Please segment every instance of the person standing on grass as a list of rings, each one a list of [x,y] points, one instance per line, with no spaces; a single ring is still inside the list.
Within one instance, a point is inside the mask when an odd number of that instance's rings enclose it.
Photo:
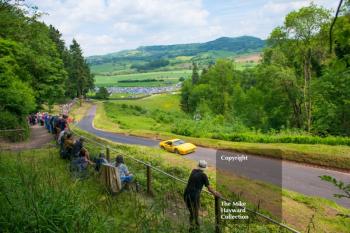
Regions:
[[[63,115],[61,119],[60,118],[59,126],[61,131],[66,130],[64,129],[69,128],[68,123],[68,117],[67,115]]]
[[[206,186],[209,192],[216,196],[221,196],[221,194],[214,190],[209,184],[208,176],[203,172],[207,167],[207,162],[204,160],[200,160],[196,169],[193,169],[188,180],[188,182],[184,192],[184,200],[189,211],[190,215],[189,219],[191,227],[190,228],[190,232],[194,230],[199,230],[199,219],[198,219],[200,203],[200,196],[203,186]]]

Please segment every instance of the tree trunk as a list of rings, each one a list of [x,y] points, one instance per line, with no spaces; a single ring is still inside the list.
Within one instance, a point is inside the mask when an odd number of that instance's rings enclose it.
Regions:
[[[311,81],[312,77],[311,70],[311,51],[309,48],[308,55],[308,67],[307,71],[308,75],[308,116],[307,121],[308,126],[307,128],[309,133],[311,131],[312,111],[312,100],[311,95],[312,97],[311,88]]]
[[[312,107],[311,98],[311,51],[309,48],[308,50],[304,60],[304,103],[306,122],[306,128],[309,133],[311,130]]]
[[[283,82],[282,85],[288,97],[288,99],[290,103],[293,108],[293,116],[292,123],[293,127],[300,128],[304,127],[303,126],[302,107],[302,103],[299,102],[298,99],[295,98],[291,92],[290,89],[292,90],[294,87],[293,83],[291,82]]]

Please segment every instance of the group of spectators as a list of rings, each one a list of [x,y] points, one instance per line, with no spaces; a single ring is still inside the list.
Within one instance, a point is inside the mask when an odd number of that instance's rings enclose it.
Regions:
[[[67,103],[62,105],[60,105],[61,109],[61,112],[64,114],[68,115],[69,112],[74,105],[78,100],[78,98],[76,98]]]
[[[39,112],[37,113],[32,113],[32,114],[28,116],[28,122],[30,125],[34,125],[38,124],[43,126],[44,124],[43,113]]]
[[[73,118],[69,117],[66,115],[59,115],[61,116],[52,115],[46,112],[38,112],[36,113],[32,113],[32,114],[28,116],[28,122],[30,125],[34,125],[38,124],[45,127],[50,133],[56,134],[55,129],[59,123],[59,121],[61,121],[60,123],[63,123],[62,119],[64,118],[65,122],[65,124],[69,124],[73,122],[74,121]],[[67,126],[65,125],[64,125],[65,128]],[[62,127],[59,128],[63,128],[63,126]]]
[[[120,155],[116,157],[115,163],[110,164],[103,153],[100,153],[98,157],[90,158],[90,155],[87,149],[84,145],[85,139],[82,137],[76,140],[70,130],[68,121],[69,117],[67,115],[63,115],[58,117],[53,117],[48,121],[48,125],[47,129],[52,133],[55,134],[55,137],[60,148],[60,155],[62,159],[69,160],[71,164],[70,168],[76,175],[81,177],[87,175],[87,170],[89,165],[93,166],[96,171],[99,171],[102,164],[109,164],[117,167],[119,172],[120,178],[122,183],[126,184],[130,183],[133,179],[133,175],[129,171],[127,167],[124,162],[123,156]]]
[[[76,141],[68,125],[73,121],[65,114],[63,114],[58,116],[50,115],[46,113],[37,113],[29,116],[28,120],[31,125],[39,124],[44,126],[51,133],[55,135],[55,138],[60,148],[60,155],[62,159],[70,160],[71,166],[71,171],[81,177],[83,177],[88,174],[87,171],[89,165],[93,166],[96,171],[100,170],[102,164],[106,164],[114,166],[118,168],[120,180],[127,188],[129,183],[133,181],[133,176],[129,171],[124,162],[124,158],[120,155],[116,157],[115,163],[110,163],[101,152],[98,157],[90,160],[90,155],[84,144],[85,140],[82,136]],[[198,164],[197,168],[193,169],[189,178],[183,197],[190,214],[189,218],[190,224],[190,232],[197,231],[199,230],[199,220],[200,196],[203,186],[207,187],[208,191],[212,193],[215,196],[222,196],[209,185],[209,181],[207,176],[204,172],[207,167],[207,162],[201,159]]]
[[[130,183],[133,179],[133,175],[129,171],[126,165],[125,165],[123,156],[120,155],[116,157],[115,163],[109,163],[102,152],[97,158],[90,159],[90,155],[86,147],[84,147],[84,138],[82,137],[77,140],[76,141],[69,127],[69,123],[73,123],[74,120],[66,114],[52,115],[46,112],[38,112],[32,114],[28,116],[28,123],[31,125],[39,125],[43,126],[47,129],[49,133],[53,134],[58,145],[60,149],[60,156],[62,159],[66,159],[70,161],[71,165],[71,171],[74,171],[76,175],[82,176],[86,175],[89,164],[94,167],[96,171],[99,171],[102,164],[107,164],[112,165],[118,167],[120,178],[122,183]],[[67,104],[61,107],[66,111],[71,108],[71,105],[75,102]]]

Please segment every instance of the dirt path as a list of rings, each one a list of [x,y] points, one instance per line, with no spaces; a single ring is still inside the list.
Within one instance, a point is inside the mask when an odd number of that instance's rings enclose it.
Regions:
[[[53,135],[48,133],[48,131],[42,126],[36,125],[31,127],[31,133],[29,139],[23,142],[15,143],[3,142],[2,140],[0,143],[0,149],[2,150],[21,151],[19,150],[33,149],[40,148],[44,146],[50,142],[54,139]]]

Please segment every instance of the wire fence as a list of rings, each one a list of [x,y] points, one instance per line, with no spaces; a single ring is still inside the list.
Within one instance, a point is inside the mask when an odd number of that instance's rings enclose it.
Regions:
[[[28,136],[29,134],[29,130],[23,129],[4,129],[0,130],[0,138],[4,140],[6,140],[12,142],[16,142],[25,140]]]
[[[182,193],[187,182],[183,179],[186,177],[179,178],[181,172],[179,172],[173,167],[173,173],[178,173],[178,177],[156,166],[161,163],[155,159],[151,159],[148,161],[141,160],[133,156],[125,154],[121,149],[114,148],[82,135],[72,130],[72,133],[79,137],[84,137],[88,149],[96,153],[103,151],[106,155],[108,161],[119,155],[123,155],[127,164],[132,168],[133,173],[140,184],[144,188],[144,192],[153,197],[154,201],[154,208],[160,209],[162,215],[173,220],[183,227],[188,215],[185,204],[182,197]],[[214,232],[218,233],[227,232],[256,232],[257,229],[261,229],[261,224],[270,225],[266,228],[274,228],[274,232],[291,232],[298,233],[298,231],[274,219],[269,216],[259,212],[259,202],[255,208],[241,207],[245,208],[249,217],[247,221],[221,221],[220,202],[223,201],[230,202],[239,200],[239,195],[236,200],[232,200],[222,197],[214,197],[208,190],[203,190],[205,194],[201,198],[201,209],[200,214],[202,223],[201,230],[205,232]],[[171,229],[175,231],[180,229]]]

